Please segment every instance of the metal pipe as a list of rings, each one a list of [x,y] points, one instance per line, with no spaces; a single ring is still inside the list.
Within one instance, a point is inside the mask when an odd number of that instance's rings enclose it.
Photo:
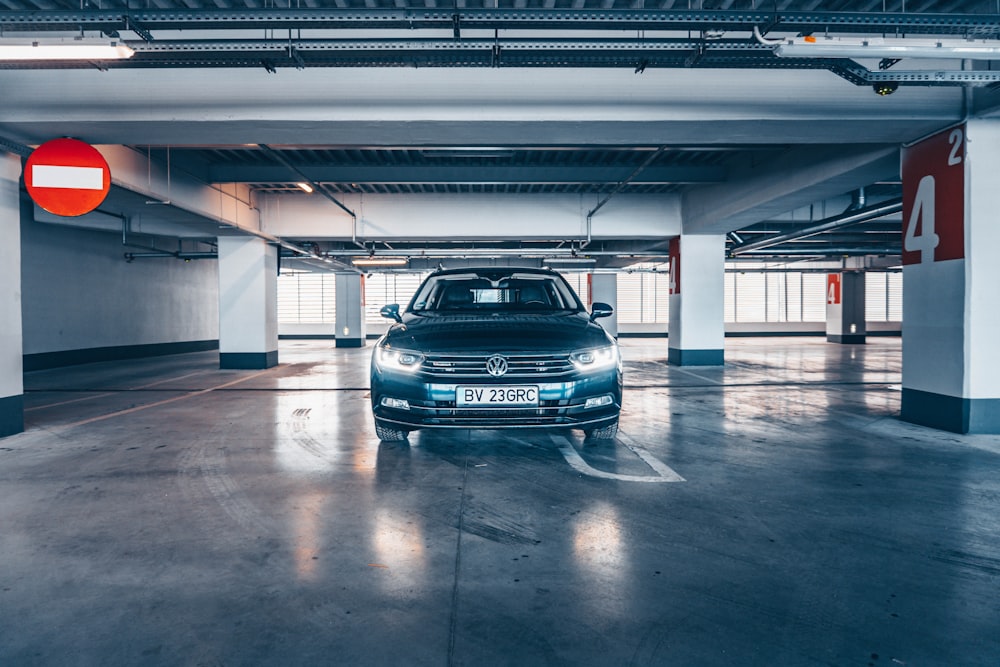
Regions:
[[[758,255],[771,257],[792,256],[815,256],[820,257],[832,255],[851,256],[874,255],[884,255],[895,256],[900,254],[900,248],[880,247],[867,248],[863,247],[820,247],[818,248],[796,248],[767,252],[756,250],[748,251],[742,254],[746,256],[754,256]]]
[[[589,245],[590,239],[590,226],[592,217],[617,194],[622,190],[630,183],[647,167],[666,150],[667,146],[660,146],[640,165],[625,179],[617,184],[615,188],[587,214],[588,234],[587,242]]]
[[[185,260],[208,259],[217,259],[219,253],[215,252],[178,252],[161,251],[157,252],[125,253],[124,256],[128,263],[136,259],[165,258],[172,258]]]
[[[265,144],[258,144],[259,147],[287,168],[291,170],[311,186],[317,192],[336,205],[351,216],[356,226],[357,215],[349,208],[326,191],[320,184],[304,174],[301,170],[290,162],[277,151]]]
[[[897,198],[862,209],[837,215],[812,225],[790,232],[769,238],[744,244],[733,248],[730,252],[734,255],[744,254],[790,241],[804,238],[835,229],[896,213],[902,211],[902,198]]]

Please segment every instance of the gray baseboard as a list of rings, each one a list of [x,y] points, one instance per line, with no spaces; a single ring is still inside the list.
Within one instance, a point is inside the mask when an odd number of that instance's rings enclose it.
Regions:
[[[841,344],[865,344],[866,340],[866,334],[846,334],[842,335],[834,334],[827,334],[827,341],[829,342]]]
[[[104,347],[31,354],[23,355],[23,368],[25,372],[89,363],[111,361],[203,351],[218,349],[219,340],[211,340]]]
[[[693,365],[710,366],[719,366],[724,365],[724,350],[720,349],[698,350],[668,348],[668,363],[672,365],[689,366]]]
[[[901,399],[901,418],[907,422],[956,433],[1000,434],[1000,399],[973,399],[950,396],[910,389],[903,388]]]
[[[24,428],[24,404],[23,395],[17,395],[8,397],[0,398],[0,437],[4,437],[23,432]]]
[[[232,369],[249,370],[270,368],[278,364],[278,350],[256,353],[220,353],[220,369]]]

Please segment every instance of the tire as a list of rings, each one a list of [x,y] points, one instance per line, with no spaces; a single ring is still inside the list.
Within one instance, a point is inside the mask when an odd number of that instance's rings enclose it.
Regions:
[[[617,419],[615,421],[607,425],[590,431],[586,434],[588,439],[602,441],[612,440],[617,436],[619,423]]]
[[[408,432],[390,425],[380,420],[375,419],[375,427],[376,433],[379,439],[384,442],[405,442],[407,439]]]

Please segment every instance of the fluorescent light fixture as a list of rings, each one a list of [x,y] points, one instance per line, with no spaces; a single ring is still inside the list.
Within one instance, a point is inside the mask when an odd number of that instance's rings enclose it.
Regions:
[[[807,36],[786,39],[774,47],[774,55],[781,57],[864,58],[918,58],[988,60],[1000,59],[1000,41],[945,40],[871,37],[867,38],[848,38]]]
[[[583,257],[550,257],[545,260],[545,264],[595,264],[597,260],[595,258]]]
[[[299,182],[295,184],[302,190],[307,193],[314,193],[314,188],[309,183],[303,182]]]
[[[48,41],[12,42],[0,41],[0,61],[65,61],[78,60],[87,61],[125,59],[132,57],[136,51],[121,42],[100,42],[73,40],[65,41]]]
[[[352,259],[352,264],[356,266],[368,267],[387,266],[404,266],[408,265],[408,259],[401,257],[369,257],[367,258],[358,258]]]

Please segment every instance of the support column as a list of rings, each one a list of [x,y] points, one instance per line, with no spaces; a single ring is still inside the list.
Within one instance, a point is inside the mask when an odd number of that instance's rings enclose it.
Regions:
[[[364,288],[364,276],[357,273],[337,273],[336,278],[336,289],[335,293],[336,303],[336,347],[364,347],[366,343],[366,330]]]
[[[277,302],[277,263],[278,249],[258,237],[218,237],[220,337],[220,369],[265,369],[278,364]]]
[[[24,431],[23,371],[22,362],[21,271],[21,246],[20,235],[21,215],[19,181],[21,170],[21,159],[17,156],[0,152],[0,228],[5,243],[0,244],[0,438]]]
[[[861,272],[848,272],[828,275],[827,286],[826,333],[828,342],[847,344],[864,344],[866,340],[865,285],[865,274]]]
[[[618,338],[617,288],[617,274],[588,274],[588,310],[592,308],[593,303],[602,302],[612,306],[615,311],[612,316],[596,320],[613,337]]]
[[[675,365],[722,365],[724,361],[724,289],[725,235],[683,235],[670,242],[670,313],[668,331],[668,362]]]
[[[1000,209],[1000,190],[996,186],[996,175],[1000,169],[1000,120],[970,120],[964,125],[950,128],[904,150],[902,161],[903,193],[904,295],[902,419],[911,422],[958,433],[1000,433],[1000,297],[1000,265],[994,255],[1000,241],[1000,227],[996,223],[996,211]]]

